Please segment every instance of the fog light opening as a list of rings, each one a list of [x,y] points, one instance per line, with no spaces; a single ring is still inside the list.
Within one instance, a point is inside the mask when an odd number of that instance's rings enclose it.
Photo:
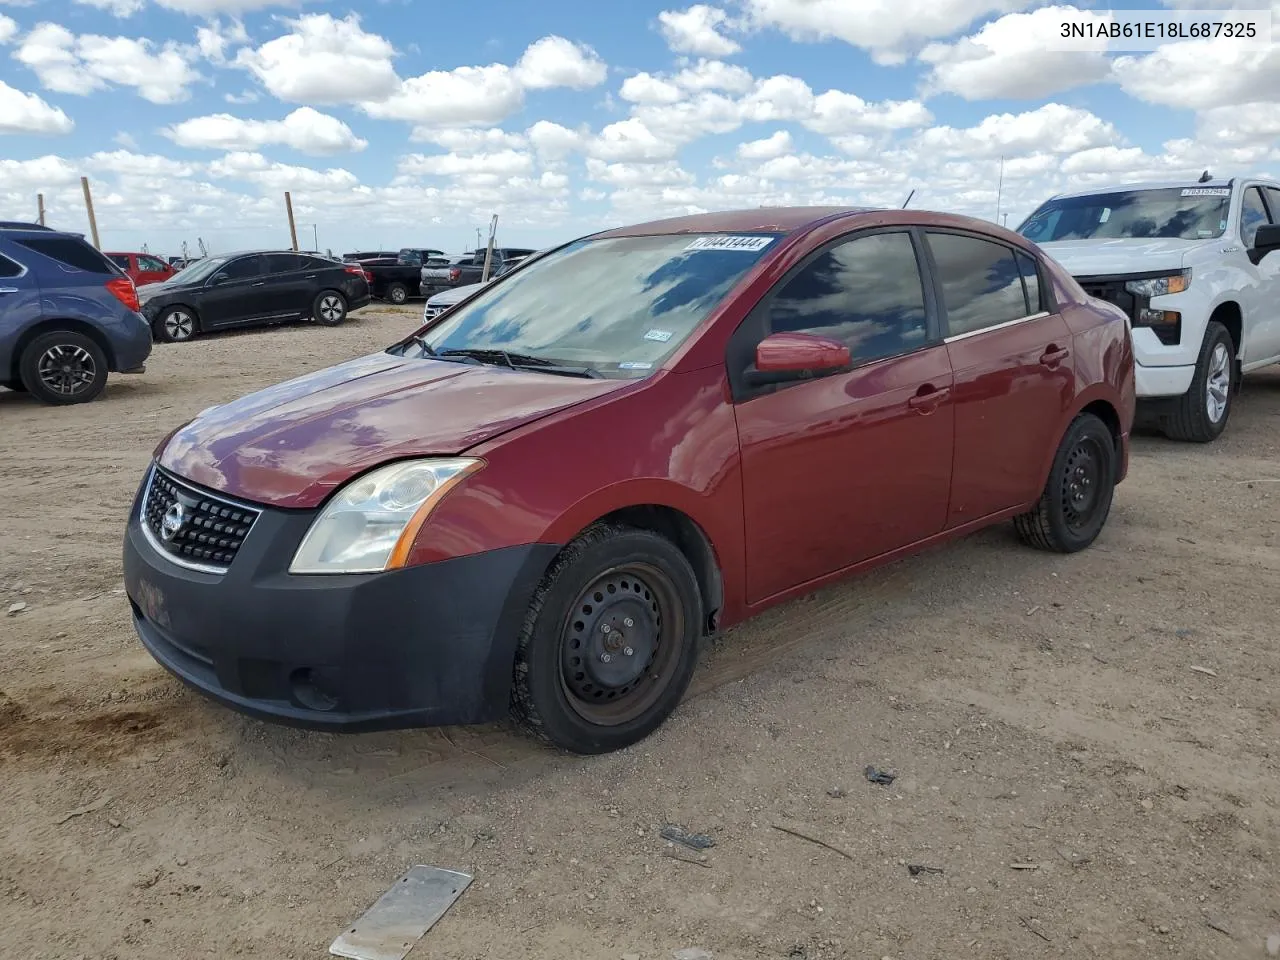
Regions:
[[[337,697],[326,689],[323,678],[310,668],[303,667],[293,670],[289,678],[293,696],[303,707],[320,712],[334,711],[338,704]]]

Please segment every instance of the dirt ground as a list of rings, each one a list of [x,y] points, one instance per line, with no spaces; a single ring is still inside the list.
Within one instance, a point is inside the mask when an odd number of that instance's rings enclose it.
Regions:
[[[1206,448],[1139,436],[1109,524],[1092,550],[1066,558],[1025,550],[1001,527],[790,604],[719,639],[702,663],[691,698],[653,739],[620,754],[590,760],[559,755],[497,726],[342,737],[265,726],[202,700],[168,677],[135,641],[121,584],[120,547],[126,512],[154,445],[170,427],[211,404],[385,345],[413,326],[419,309],[362,313],[335,331],[302,325],[157,347],[143,377],[114,377],[102,399],[84,407],[53,410],[0,390],[0,958],[314,958],[409,866],[420,862],[474,873],[475,882],[409,958],[651,960],[695,947],[724,958],[1265,958],[1267,936],[1280,933],[1280,653],[1280,370],[1248,377],[1225,438]],[[657,832],[668,821],[715,836],[704,865],[674,860]],[[867,764],[898,774],[890,787],[867,782]],[[783,824],[830,843],[843,854],[774,828]]]

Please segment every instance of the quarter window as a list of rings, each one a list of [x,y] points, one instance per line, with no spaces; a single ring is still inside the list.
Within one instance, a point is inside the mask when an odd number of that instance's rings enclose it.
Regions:
[[[1021,318],[1030,314],[1018,263],[1011,248],[974,237],[956,234],[930,233],[928,239],[941,284],[950,337],[968,333]]]
[[[1245,193],[1242,200],[1241,219],[1241,237],[1247,249],[1253,246],[1258,226],[1268,223],[1268,216],[1263,201],[1261,191],[1258,187],[1251,187]]]
[[[770,332],[804,332],[836,339],[849,346],[854,363],[864,363],[908,352],[922,346],[928,340],[927,315],[918,265],[910,235],[902,231],[859,237],[839,244],[821,253],[784,284],[769,306]]]
[[[19,264],[0,254],[0,278],[9,278],[16,277],[22,274],[23,270]]]

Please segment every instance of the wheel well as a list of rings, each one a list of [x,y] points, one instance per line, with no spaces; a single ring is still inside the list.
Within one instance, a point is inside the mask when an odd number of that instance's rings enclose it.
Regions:
[[[96,343],[103,352],[107,360],[108,369],[114,369],[116,362],[114,352],[108,339],[94,326],[81,320],[66,318],[68,319],[46,319],[39,322],[23,333],[14,347],[9,375],[10,381],[17,382],[21,379],[20,367],[22,355],[32,341],[43,334],[63,330],[80,333]]]
[[[1225,327],[1232,339],[1235,357],[1239,357],[1242,348],[1243,330],[1242,312],[1240,307],[1235,301],[1228,301],[1217,305],[1210,317],[1210,321],[1217,321]]]
[[[1098,417],[1107,427],[1112,437],[1117,454],[1119,454],[1121,439],[1121,431],[1119,415],[1115,409],[1107,400],[1093,400],[1082,409],[1080,413],[1089,413]],[[1117,468],[1119,463],[1117,458]]]
[[[637,505],[618,510],[600,518],[597,522],[617,523],[651,531],[667,538],[677,546],[689,561],[697,578],[707,618],[703,628],[705,633],[715,633],[723,606],[723,583],[712,545],[698,524],[680,510],[660,505]]]

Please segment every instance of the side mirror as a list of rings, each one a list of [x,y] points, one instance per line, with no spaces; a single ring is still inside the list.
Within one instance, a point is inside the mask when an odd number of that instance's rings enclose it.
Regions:
[[[1280,224],[1268,224],[1259,226],[1256,233],[1253,247],[1249,252],[1250,260],[1256,265],[1268,254],[1280,249]]]
[[[804,333],[776,333],[766,337],[757,345],[754,365],[746,371],[747,382],[754,386],[759,386],[817,378],[839,372],[848,368],[852,362],[850,350],[845,344],[830,338]]]

